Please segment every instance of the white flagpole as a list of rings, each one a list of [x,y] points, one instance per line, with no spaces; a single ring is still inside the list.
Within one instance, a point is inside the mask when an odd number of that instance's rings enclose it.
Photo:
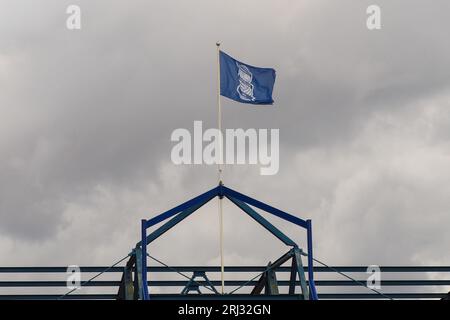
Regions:
[[[216,43],[217,51],[217,94],[218,116],[218,128],[221,135],[222,135],[222,112],[221,108],[220,87],[221,86],[220,79],[220,43],[218,42]],[[222,160],[223,156],[223,150],[222,139],[219,140],[219,159]],[[222,183],[222,164],[219,160],[218,167],[219,179],[219,183]]]
[[[217,94],[218,116],[218,128],[221,136],[222,136],[219,140],[219,158],[218,169],[219,177],[218,175],[219,184],[222,184],[222,164],[221,162],[223,158],[223,146],[222,139],[223,141],[222,128],[222,112],[221,108],[220,87],[220,43],[218,42],[216,43],[217,51]],[[224,265],[223,242],[223,214],[222,199],[220,196],[218,200],[219,202],[219,217],[220,239],[220,248],[221,270],[221,293],[224,294]]]

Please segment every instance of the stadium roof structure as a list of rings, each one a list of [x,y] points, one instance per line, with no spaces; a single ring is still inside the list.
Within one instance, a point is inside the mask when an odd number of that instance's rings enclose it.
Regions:
[[[287,299],[316,300],[318,297],[314,283],[313,260],[312,229],[311,220],[304,220],[260,201],[238,192],[219,183],[219,185],[208,191],[173,208],[148,220],[142,219],[141,224],[141,241],[137,243],[131,254],[123,273],[118,295],[119,299],[136,299],[145,300],[152,299],[152,293],[148,290],[147,270],[148,272],[147,258],[152,258],[147,251],[147,246],[179,223],[193,214],[200,208],[214,198],[227,198],[245,213],[291,249],[274,262],[270,262],[263,271],[250,294],[238,296],[244,299],[261,295],[263,288],[266,295],[275,296],[279,295],[278,287],[275,270],[291,259],[291,268],[289,284],[289,293],[282,296]],[[257,208],[300,227],[305,229],[307,234],[307,251],[301,250],[300,246],[251,207]],[[187,284],[180,293],[180,299],[186,294],[194,292],[201,294],[200,286],[205,286],[211,293],[208,298],[223,299],[227,294],[220,294],[206,275],[204,271],[194,270],[192,276]],[[302,261],[302,255],[307,257],[307,281]],[[163,222],[165,223],[147,235],[147,229]],[[195,279],[199,277],[203,279],[201,283]],[[300,287],[300,293],[296,293],[296,287]],[[200,298],[207,298],[203,293]],[[134,281],[132,274],[134,269]]]
[[[69,274],[69,267],[57,266],[0,266],[0,290],[0,300],[75,300],[94,300],[103,299],[136,300],[271,300],[362,299],[449,299],[448,289],[450,285],[450,266],[377,266],[378,271],[384,275],[379,284],[384,290],[375,289],[369,284],[367,276],[375,266],[331,266],[313,257],[313,241],[311,220],[304,220],[220,184],[218,186],[194,198],[150,219],[141,221],[141,239],[129,253],[110,266],[81,266],[78,271],[89,278],[73,288],[68,286],[68,281],[60,281],[61,274]],[[211,266],[170,266],[152,256],[147,250],[147,246],[216,197],[220,199],[226,198],[282,242],[289,247],[289,251],[275,261],[263,266]],[[289,222],[306,230],[306,251],[263,217],[256,209],[265,212]],[[207,277],[220,272],[230,274],[226,281],[218,281]],[[215,288],[225,284],[227,288],[234,287],[224,295]],[[147,266],[147,258],[157,262],[159,266]],[[307,266],[302,265],[302,256],[307,258]],[[86,288],[85,292],[76,294],[75,290]],[[153,226],[157,229],[148,234],[148,229]],[[316,273],[322,274],[318,281],[314,277]],[[175,279],[173,275],[183,276],[183,280]],[[109,276],[104,280],[98,280],[101,275]],[[336,275],[342,276],[346,280],[337,280]],[[241,289],[247,289],[244,294],[236,292]],[[27,274],[25,279],[19,278],[20,274]],[[253,278],[247,280],[241,280],[249,275]],[[69,290],[62,295],[61,288]],[[316,292],[316,286],[321,288],[320,293]],[[42,291],[36,291],[36,288],[46,288]],[[162,280],[155,275],[163,275]],[[314,267],[313,262],[321,265]],[[42,277],[43,274],[54,275]],[[147,274],[152,275],[148,281]],[[323,279],[322,275],[331,277]],[[163,278],[166,274],[171,278]],[[103,288],[110,288],[107,292]]]

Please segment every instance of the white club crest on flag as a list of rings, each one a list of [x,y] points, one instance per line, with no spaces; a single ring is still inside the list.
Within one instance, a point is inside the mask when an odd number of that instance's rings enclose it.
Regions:
[[[239,84],[237,88],[237,91],[241,99],[247,101],[253,101],[255,100],[254,93],[253,94],[254,87],[252,83],[253,75],[248,68],[244,65],[237,63],[236,63],[238,70]]]

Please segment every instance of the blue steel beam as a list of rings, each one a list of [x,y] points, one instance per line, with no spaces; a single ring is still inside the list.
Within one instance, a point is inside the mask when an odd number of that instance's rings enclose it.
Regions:
[[[163,225],[151,233],[147,236],[147,245],[149,244],[161,236],[193,213],[205,204],[211,200],[211,198],[206,200],[206,202],[202,202],[195,205],[181,212],[174,217]],[[139,242],[135,245],[140,246],[141,242]]]
[[[231,189],[224,186],[221,182],[218,186],[184,203],[161,214],[149,220],[142,220],[141,227],[141,263],[143,274],[143,283],[147,284],[146,274],[147,266],[147,257],[146,248],[148,243],[147,228],[163,221],[181,212],[182,213],[158,229],[157,228],[156,233],[150,236],[150,240],[155,239],[167,231],[192,213],[215,196],[221,197],[225,196],[228,198],[250,216],[283,242],[288,245],[298,248],[295,243],[247,205],[251,205],[283,219],[307,229],[309,236],[311,233],[311,224],[306,221],[287,213]],[[149,299],[148,287],[144,284],[143,288],[143,299]],[[316,298],[314,282],[312,282],[312,297]],[[310,272],[312,272],[312,268],[308,268],[309,276],[309,280],[313,280]],[[307,296],[308,292],[303,292],[304,296]],[[307,247],[309,252],[310,246]]]
[[[313,253],[312,231],[312,223],[309,219],[305,222],[307,222],[307,235],[308,265],[308,276],[310,291],[310,296],[312,300],[318,300],[318,297],[314,281],[314,269],[313,262],[314,264]]]
[[[146,232],[146,220],[142,218],[141,223],[141,246],[136,248],[135,252],[136,256],[136,267],[138,275],[141,275],[142,282],[138,284],[142,287],[138,289],[142,291],[141,300],[149,300],[148,284],[147,277],[147,245],[146,241],[147,237]],[[139,270],[139,266],[141,266],[141,270]]]
[[[300,282],[300,285],[302,296],[305,300],[309,300],[310,296],[307,287],[308,287],[308,283],[306,281],[303,267],[301,257],[301,250],[298,248],[294,248],[293,251],[294,256],[293,258],[295,261],[295,265]]]
[[[146,221],[146,229],[173,216],[199,203],[205,203],[214,197],[219,195],[220,186],[218,186],[190,200],[189,200],[182,204],[169,210],[154,217]]]
[[[0,288],[25,288],[48,287],[64,287],[68,286],[66,281],[42,280],[20,281],[0,281]],[[379,282],[381,286],[409,287],[444,286],[450,286],[450,280],[383,280]],[[315,286],[336,287],[360,287],[361,284],[351,280],[314,280]],[[183,287],[187,284],[188,280],[148,280],[148,286],[161,287]],[[117,280],[106,280],[94,281],[96,280],[83,284],[83,287],[108,287],[115,288],[121,286],[121,281]],[[236,286],[253,287],[259,282],[256,280],[251,281],[245,280],[225,280],[225,286]],[[212,280],[208,281],[202,280],[196,280],[202,286],[221,286],[221,280]],[[300,285],[300,281],[296,280],[293,282],[290,280],[278,280],[278,286],[288,287],[292,284],[296,285]],[[364,283],[366,279],[357,280]],[[274,267],[275,272],[280,271]],[[260,267],[266,269],[266,266]]]
[[[233,190],[227,187],[222,186],[223,190],[225,196],[229,196],[242,201],[248,204],[258,208],[272,214],[285,220],[300,226],[306,229],[307,227],[307,222],[304,220],[285,212],[264,203]]]
[[[150,296],[149,295],[147,283],[147,229],[152,226],[169,218],[179,213],[195,206],[204,204],[214,197],[219,195],[222,192],[221,185],[218,186],[190,200],[149,220],[142,219],[141,224],[141,259],[140,264],[143,283],[142,290],[142,300],[149,300]],[[163,231],[161,234],[168,230],[174,225],[185,218],[186,216],[182,214],[179,221],[176,219],[171,220],[168,225],[163,226],[158,231]],[[195,211],[194,209],[191,213]]]
[[[290,295],[294,295],[295,293],[295,289],[297,284],[296,281],[297,273],[296,266],[296,262],[295,258],[292,258],[291,271],[289,283],[289,293]]]
[[[230,196],[226,196],[227,198],[241,209],[262,226],[280,240],[286,245],[294,247],[298,245],[291,239],[282,232],[268,221],[249,206],[245,203],[241,201]]]

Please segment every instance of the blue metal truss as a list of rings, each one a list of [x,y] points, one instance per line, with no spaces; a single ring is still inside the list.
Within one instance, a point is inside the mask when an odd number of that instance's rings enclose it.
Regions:
[[[166,232],[189,216],[212,199],[216,197],[222,198],[226,197],[233,203],[285,244],[293,247],[292,255],[293,260],[296,264],[300,279],[302,278],[303,272],[300,255],[302,252],[296,243],[254,210],[251,206],[255,207],[289,222],[306,229],[307,233],[308,280],[309,294],[306,295],[312,300],[317,300],[318,298],[314,282],[313,267],[312,226],[311,220],[304,220],[245,195],[227,187],[222,184],[176,207],[158,215],[148,220],[143,219],[141,222],[141,241],[136,244],[136,248],[140,248],[135,252],[141,256],[136,258],[136,264],[141,264],[136,268],[142,270],[139,281],[142,285],[142,299],[149,300],[149,295],[147,283],[147,246]],[[151,233],[147,236],[147,229],[170,218],[171,219]]]

